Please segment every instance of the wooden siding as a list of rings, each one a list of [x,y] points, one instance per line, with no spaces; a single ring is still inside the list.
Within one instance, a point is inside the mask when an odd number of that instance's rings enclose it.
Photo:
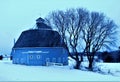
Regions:
[[[11,56],[12,54],[13,58],[13,62],[14,64],[18,64],[33,65],[46,65],[46,60],[47,62],[62,63],[63,65],[67,65],[68,64],[68,60],[67,57],[68,59],[68,54],[66,50],[64,48],[60,47],[37,47],[35,48],[13,48]],[[49,61],[47,60],[48,58],[49,60]]]

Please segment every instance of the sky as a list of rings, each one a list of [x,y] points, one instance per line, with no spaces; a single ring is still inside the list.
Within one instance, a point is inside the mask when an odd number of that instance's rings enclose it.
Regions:
[[[89,10],[90,11],[95,11],[104,13],[105,15],[115,21],[115,22],[119,27],[120,21],[120,4],[119,6],[120,0],[0,0],[0,54],[5,54],[9,55],[14,44],[14,37],[17,40],[21,33],[23,31],[34,27],[35,23],[35,20],[40,17],[44,17],[43,18],[49,14],[49,12],[56,10],[64,10],[70,8],[85,8]],[[118,36],[119,38],[119,35]]]

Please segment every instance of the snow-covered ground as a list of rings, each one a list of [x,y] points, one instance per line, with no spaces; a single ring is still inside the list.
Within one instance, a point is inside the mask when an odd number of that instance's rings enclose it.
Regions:
[[[97,62],[94,66],[93,71],[99,73],[106,75],[110,75],[120,77],[120,63],[101,63]],[[88,67],[88,62],[83,62],[81,66],[81,70],[87,70],[86,67]]]
[[[120,76],[104,75],[96,72],[84,71],[74,69],[70,69],[69,66],[32,66],[20,65],[12,64],[12,62],[8,60],[3,60],[5,61],[0,61],[0,81],[120,81]],[[114,65],[115,65],[114,63],[113,65],[113,66],[111,64],[110,67],[112,66],[112,67],[114,66],[114,69],[116,68]],[[110,64],[105,64],[108,65],[107,67],[109,67],[109,65]]]

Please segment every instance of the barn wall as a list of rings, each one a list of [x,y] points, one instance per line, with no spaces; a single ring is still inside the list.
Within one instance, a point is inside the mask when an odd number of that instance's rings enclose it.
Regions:
[[[15,48],[12,50],[13,62],[14,64],[18,64],[33,65],[46,65],[46,61],[49,62],[62,63],[63,65],[67,65],[68,63],[68,58],[67,60],[68,56],[67,52],[64,48],[60,47],[51,47],[53,48],[47,47],[43,47],[41,48]]]

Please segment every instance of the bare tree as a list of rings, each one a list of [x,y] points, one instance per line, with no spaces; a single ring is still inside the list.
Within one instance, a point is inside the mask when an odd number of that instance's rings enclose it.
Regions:
[[[79,42],[78,42],[80,39],[82,29],[84,26],[86,22],[85,19],[86,21],[86,15],[88,15],[88,11],[84,9],[80,8],[78,9],[71,9],[64,11],[66,12],[62,11],[52,12],[53,13],[49,15],[50,19],[47,20],[50,20],[52,27],[58,28],[57,29],[58,31],[61,36],[64,43],[65,43],[64,46],[68,51],[69,52],[69,56],[76,60],[76,64],[75,68],[78,69],[79,69],[80,64],[82,61],[83,60],[82,55],[80,57],[79,52],[77,48],[79,47],[78,44],[79,46]]]
[[[87,23],[83,30],[82,29],[83,35],[83,39],[85,43],[85,52],[87,56],[89,63],[89,69],[92,70],[93,65],[94,57],[97,51],[101,49],[103,47],[107,47],[107,49],[109,45],[114,43],[115,41],[115,36],[114,36],[116,32],[116,26],[113,21],[104,16],[102,13],[94,12],[93,12],[89,14],[89,18],[85,21],[87,21]]]
[[[50,14],[49,15],[47,19],[52,27],[57,29],[62,38],[62,42],[64,43],[63,47],[64,47],[68,50],[69,54],[69,56],[76,60],[76,64],[75,68],[78,69],[79,69],[79,66],[83,60],[83,54],[80,55],[79,52],[80,48],[79,44],[82,44],[79,41],[84,41],[85,45],[84,46],[83,44],[84,48],[82,51],[85,55],[86,53],[89,63],[89,69],[92,70],[93,65],[94,57],[97,51],[98,51],[102,48],[107,47],[107,49],[109,45],[114,44],[115,40],[114,36],[116,32],[116,26],[114,22],[108,18],[104,16],[104,14],[96,12],[91,12],[90,14],[87,10],[80,8],[76,9],[71,9],[64,11],[55,11]],[[82,40],[81,39],[82,36]]]
[[[87,14],[88,16],[88,11],[84,9],[80,8],[78,9],[70,9],[66,11],[67,21],[68,22],[67,26],[68,40],[68,44],[69,42],[68,46],[69,45],[71,50],[73,54],[73,58],[76,60],[76,64],[75,68],[78,69],[79,69],[79,67],[82,61],[83,61],[83,57],[81,53],[80,55],[79,52],[78,48],[79,42],[78,41],[80,40],[82,33],[81,35],[82,30],[86,23],[85,19],[86,21],[86,18]]]

